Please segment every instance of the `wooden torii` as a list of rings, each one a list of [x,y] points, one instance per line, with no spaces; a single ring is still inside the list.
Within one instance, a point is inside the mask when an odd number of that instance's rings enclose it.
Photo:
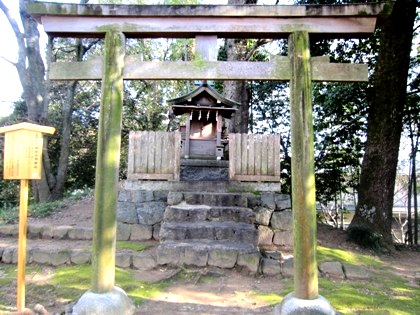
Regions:
[[[100,293],[112,290],[114,285],[115,261],[116,209],[121,127],[121,111],[123,96],[123,80],[257,80],[290,81],[291,131],[292,153],[292,200],[294,239],[294,297],[305,300],[313,300],[318,298],[318,280],[316,258],[316,212],[312,113],[312,81],[339,81],[346,82],[367,81],[367,66],[362,64],[331,64],[326,57],[310,57],[309,39],[357,38],[369,36],[375,29],[378,19],[389,15],[392,9],[392,3],[344,5],[259,6],[251,5],[229,6],[195,5],[153,6],[129,5],[82,5],[33,2],[28,4],[29,11],[43,26],[46,33],[54,37],[105,37],[105,52],[104,57],[83,62],[53,63],[50,70],[50,80],[102,80],[102,93],[99,123],[94,216],[93,267],[92,291]],[[125,55],[125,38],[196,38],[197,43],[215,36],[222,38],[289,38],[289,53],[287,57],[276,57],[267,62],[215,61],[205,56],[197,56],[194,61],[171,62],[143,61],[137,56]]]

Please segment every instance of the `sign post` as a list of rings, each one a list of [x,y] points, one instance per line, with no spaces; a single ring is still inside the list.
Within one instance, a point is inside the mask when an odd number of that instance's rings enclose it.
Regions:
[[[3,178],[8,180],[19,179],[20,183],[19,222],[18,247],[18,264],[17,287],[17,309],[19,313],[25,310],[25,280],[26,258],[27,211],[28,205],[29,180],[41,179],[43,140],[43,134],[53,134],[56,128],[27,123],[20,123],[15,125],[0,127],[0,133],[5,133],[4,156],[4,174]]]

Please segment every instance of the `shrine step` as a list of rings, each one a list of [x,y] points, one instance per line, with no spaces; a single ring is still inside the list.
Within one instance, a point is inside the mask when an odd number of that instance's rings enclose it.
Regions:
[[[256,246],[258,241],[258,232],[253,225],[244,223],[230,222],[217,222],[205,221],[207,222],[179,223],[163,223],[160,232],[160,241],[173,240],[186,240],[190,239],[199,240],[211,240],[226,241],[249,244]]]
[[[179,266],[183,265],[200,267],[209,266],[213,266],[221,268],[239,268],[250,273],[257,273],[260,263],[261,255],[255,245],[232,242],[226,242],[211,240],[186,240],[182,241],[166,241],[158,245],[156,252],[157,262],[160,265],[164,265]]]
[[[193,205],[183,204],[185,205],[170,206],[165,210],[164,219],[165,222],[188,222],[211,221],[218,221],[223,222],[227,221],[238,222],[253,224],[255,221],[255,213],[251,209],[243,207],[230,207],[199,205]]]
[[[224,193],[202,192],[182,192],[185,203],[192,205],[222,206],[227,207],[237,206],[240,207],[248,207],[248,200],[246,194],[236,193]]]

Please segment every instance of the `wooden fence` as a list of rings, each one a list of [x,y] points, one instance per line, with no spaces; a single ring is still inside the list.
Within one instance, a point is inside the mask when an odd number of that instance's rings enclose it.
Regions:
[[[229,134],[229,174],[230,180],[264,182],[271,182],[280,181],[280,139],[279,135],[264,135],[242,134]]]
[[[145,179],[150,180],[165,180],[178,181],[180,173],[180,156],[181,136],[180,132],[173,132],[169,133],[165,132],[141,131],[131,131],[129,135],[128,173],[127,178],[131,180]]]

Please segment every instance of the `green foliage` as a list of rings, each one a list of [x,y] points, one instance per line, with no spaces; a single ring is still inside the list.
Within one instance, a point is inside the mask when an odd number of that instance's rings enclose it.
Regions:
[[[92,189],[81,189],[66,193],[66,198],[59,200],[43,203],[33,203],[29,200],[28,211],[28,216],[35,217],[46,217],[52,214],[53,212],[65,207],[70,203],[92,194]],[[15,205],[8,205],[0,207],[0,223],[17,223],[19,219],[19,206],[18,204],[19,192],[17,192],[15,198]]]
[[[383,241],[383,236],[371,228],[365,225],[351,225],[347,230],[349,239],[359,245],[365,248],[371,249],[379,252],[385,249],[385,245]]]
[[[55,211],[65,206],[65,201],[52,201],[54,202],[40,203],[30,204],[28,208],[28,216],[37,217],[46,217],[50,215]],[[14,206],[12,207],[6,207],[0,208],[0,223],[14,223],[18,222],[19,218],[19,206]]]
[[[364,84],[317,84],[314,88],[314,127],[316,140],[315,141],[315,159],[317,199],[324,203],[334,200],[337,194],[348,191],[349,187],[355,189],[358,183],[358,171],[363,153],[364,143],[364,139],[366,132],[366,122],[367,118],[365,88]]]

